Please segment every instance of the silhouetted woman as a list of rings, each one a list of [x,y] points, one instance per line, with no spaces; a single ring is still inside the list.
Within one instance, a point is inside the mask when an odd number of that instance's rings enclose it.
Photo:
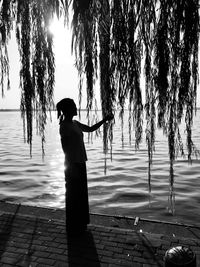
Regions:
[[[89,126],[81,123],[72,118],[77,115],[77,108],[73,100],[69,98],[65,98],[57,103],[58,118],[60,119],[60,129],[61,143],[63,151],[65,155],[65,173],[66,195],[66,228],[68,233],[76,234],[82,232],[87,229],[87,225],[90,221],[89,216],[89,208],[88,197],[87,178],[86,165],[87,157],[83,137],[83,132],[92,132],[96,130],[104,123],[109,120],[113,119],[113,114],[108,116],[93,126]]]

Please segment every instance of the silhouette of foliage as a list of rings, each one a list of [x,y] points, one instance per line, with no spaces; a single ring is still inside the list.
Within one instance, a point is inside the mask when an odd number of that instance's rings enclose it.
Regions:
[[[84,35],[79,36],[83,32],[81,26],[78,32],[73,30],[77,40],[84,44],[79,46],[79,58],[84,58],[87,54],[86,44],[92,39],[96,41],[98,33],[99,47],[99,55],[95,52],[93,56],[93,62],[99,61],[99,69],[103,76],[100,83],[101,89],[102,111],[109,111],[108,106],[113,108],[116,102],[120,106],[122,119],[127,98],[129,101],[129,116],[130,130],[132,121],[135,128],[135,144],[137,149],[142,138],[143,110],[145,110],[146,118],[146,137],[149,160],[149,191],[151,191],[151,167],[156,137],[156,125],[161,128],[168,138],[170,165],[170,202],[173,197],[173,183],[174,179],[173,166],[177,153],[184,154],[183,144],[179,128],[181,121],[185,119],[186,126],[188,159],[191,160],[191,155],[199,153],[192,141],[192,125],[193,117],[196,106],[196,95],[198,79],[198,53],[199,27],[198,0],[172,1],[164,0],[160,1],[156,0],[112,0],[108,1],[102,0],[95,1],[89,0],[87,4],[87,10],[91,15],[84,19],[81,12],[86,12],[85,6],[79,8],[73,7],[74,15],[73,19],[76,23],[76,30],[88,20],[97,22],[90,32],[86,31]],[[145,90],[145,103],[143,108],[140,77],[141,78],[141,66],[144,66]],[[89,73],[85,65],[86,77]],[[75,0],[76,4],[83,1]],[[92,101],[92,93],[89,100]]]
[[[54,55],[52,47],[53,43],[53,37],[48,29],[49,25],[55,13],[59,18],[62,14],[67,18],[68,1],[52,0],[48,1],[28,0],[2,0],[0,3],[0,38],[1,42],[0,49],[0,59],[1,65],[0,69],[1,73],[1,80],[2,96],[4,93],[5,77],[7,77],[7,87],[9,87],[9,61],[7,47],[10,38],[11,30],[15,29],[19,50],[21,64],[20,75],[21,99],[21,112],[24,122],[25,136],[27,141],[30,145],[30,154],[32,146],[33,117],[36,116],[36,119],[39,132],[42,138],[42,148],[44,153],[43,145],[45,140],[45,134],[44,134],[47,117],[47,112],[53,108],[53,96],[54,76],[55,68]]]
[[[50,21],[54,15],[67,17],[69,6],[71,6],[73,15],[72,24],[73,33],[72,46],[76,59],[76,65],[80,79],[80,105],[81,101],[83,75],[86,79],[88,114],[93,106],[95,81],[99,78],[102,110],[103,115],[114,111],[116,106],[120,108],[122,121],[128,99],[129,119],[129,130],[134,126],[135,138],[135,148],[139,148],[143,133],[144,117],[146,122],[146,138],[149,160],[149,191],[151,191],[151,168],[156,138],[156,128],[162,128],[168,139],[170,167],[171,200],[173,196],[173,165],[178,153],[184,154],[184,149],[179,127],[181,122],[185,120],[186,145],[189,162],[199,152],[192,141],[192,128],[193,118],[196,108],[196,99],[198,80],[199,5],[198,0],[71,0],[70,2],[62,0],[46,0],[42,1],[34,0],[0,0],[0,16],[1,20],[0,29],[1,86],[3,95],[5,81],[9,87],[9,62],[7,50],[7,45],[14,22],[19,46],[21,64],[20,81],[22,92],[21,110],[27,129],[27,141],[32,144],[32,117],[36,114],[40,132],[44,143],[44,131],[47,110],[51,109],[53,105],[52,99],[54,80],[54,57],[52,49],[52,37],[47,29]],[[104,125],[104,151],[108,151],[108,139],[112,140],[112,131],[113,123]],[[144,76],[145,81],[144,90],[140,79]],[[142,91],[145,91],[145,101],[142,97]]]

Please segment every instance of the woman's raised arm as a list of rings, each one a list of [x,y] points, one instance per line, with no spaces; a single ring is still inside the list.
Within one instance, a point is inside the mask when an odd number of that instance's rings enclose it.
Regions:
[[[115,117],[112,114],[111,115],[107,115],[104,119],[95,124],[91,126],[86,125],[79,122],[78,123],[78,124],[80,128],[83,132],[91,132],[95,131],[103,124],[108,121],[112,120]]]

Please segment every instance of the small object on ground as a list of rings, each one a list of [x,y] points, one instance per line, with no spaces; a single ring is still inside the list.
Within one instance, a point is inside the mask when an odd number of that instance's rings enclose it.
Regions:
[[[178,246],[176,247],[170,248],[170,249],[166,251],[164,259],[165,261],[165,267],[196,267],[196,256],[193,252],[192,250],[187,247],[183,246]]]
[[[136,217],[134,223],[135,226],[138,225],[139,219],[139,217]]]

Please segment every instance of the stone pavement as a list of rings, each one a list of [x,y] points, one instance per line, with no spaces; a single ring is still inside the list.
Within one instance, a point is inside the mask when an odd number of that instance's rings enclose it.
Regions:
[[[0,202],[0,266],[4,267],[15,266],[37,267],[56,266],[64,267],[67,266],[73,267],[77,266],[94,267],[96,266],[101,267],[107,266],[111,267],[118,266],[148,267],[153,266],[164,266],[163,258],[166,250],[173,246],[180,245],[184,245],[191,248],[197,257],[197,267],[200,267],[200,229],[195,227],[194,228],[179,226],[182,230],[181,236],[164,232],[171,226],[156,222],[157,226],[155,228],[159,229],[158,225],[162,224],[163,233],[148,232],[144,229],[131,229],[135,227],[119,227],[116,225],[108,224],[109,220],[114,221],[115,217],[98,215],[91,215],[91,222],[86,233],[78,237],[67,237],[65,230],[64,211],[24,206]],[[176,232],[176,225],[173,225],[173,232]],[[132,226],[134,226],[135,221],[132,217]],[[129,226],[131,219],[129,218]],[[185,234],[186,230],[189,232]]]

